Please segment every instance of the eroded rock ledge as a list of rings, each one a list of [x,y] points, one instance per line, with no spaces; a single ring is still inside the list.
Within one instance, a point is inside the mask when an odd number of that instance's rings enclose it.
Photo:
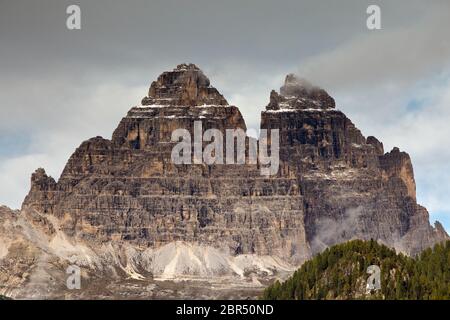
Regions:
[[[44,269],[54,279],[65,277],[63,267],[74,262],[86,267],[88,271],[116,279],[141,278],[170,274],[175,277],[205,276],[218,280],[222,275],[250,279],[250,287],[298,264],[328,246],[354,238],[375,239],[408,254],[415,254],[437,242],[448,238],[441,225],[430,226],[427,210],[416,203],[414,176],[410,156],[396,148],[384,154],[383,144],[374,137],[365,137],[344,113],[336,109],[334,100],[327,92],[291,75],[287,76],[280,92],[272,91],[269,103],[261,117],[261,129],[280,129],[280,169],[277,175],[269,178],[260,175],[258,165],[175,165],[169,160],[172,148],[171,131],[183,127],[193,134],[193,121],[202,121],[203,129],[215,128],[221,130],[240,128],[246,130],[245,122],[238,108],[230,105],[197,66],[183,63],[171,71],[162,73],[151,85],[148,95],[123,118],[110,139],[96,137],[82,143],[70,158],[59,180],[55,181],[40,168],[32,175],[30,192],[24,200],[21,212],[2,211],[3,227],[1,235],[4,244],[0,251],[0,266],[6,266],[0,274],[7,291],[15,296],[28,296],[40,291],[31,278],[39,276],[39,285],[51,281],[41,275]]]

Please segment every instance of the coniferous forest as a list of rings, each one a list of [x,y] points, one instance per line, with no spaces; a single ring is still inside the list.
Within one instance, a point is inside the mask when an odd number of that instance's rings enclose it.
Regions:
[[[300,300],[315,299],[387,299],[391,300],[404,299],[450,299],[450,241],[436,245],[431,249],[427,249],[417,256],[413,258],[373,241],[352,240],[329,248],[303,264],[289,279],[282,283],[276,282],[264,291],[261,299],[278,300],[296,299]],[[368,276],[367,269],[370,265],[376,265],[380,267],[381,290],[366,290]]]

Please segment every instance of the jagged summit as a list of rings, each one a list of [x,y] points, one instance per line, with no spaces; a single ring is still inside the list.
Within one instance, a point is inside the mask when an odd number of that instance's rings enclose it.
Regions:
[[[382,142],[374,137],[366,138],[344,113],[334,109],[334,100],[323,90],[289,74],[279,94],[273,90],[268,110],[261,115],[261,129],[278,130],[279,153],[274,147],[276,140],[270,131],[270,153],[279,154],[279,169],[276,176],[261,175],[260,164],[249,163],[179,164],[172,161],[172,152],[178,143],[172,139],[174,130],[185,129],[192,138],[195,152],[196,134],[204,137],[207,130],[216,128],[227,139],[226,130],[247,129],[242,115],[236,106],[230,106],[197,66],[183,63],[171,71],[162,73],[152,85],[142,105],[134,107],[123,117],[110,140],[96,137],[83,142],[71,156],[57,182],[40,168],[32,175],[30,190],[18,215],[0,206],[0,294],[7,292],[10,297],[36,297],[36,292],[45,296],[66,297],[68,289],[63,285],[68,264],[81,266],[89,279],[80,290],[73,290],[71,297],[104,297],[104,292],[111,292],[122,298],[157,298],[166,295],[166,286],[153,285],[153,279],[196,279],[202,286],[222,289],[223,283],[235,285],[238,290],[271,281],[329,246],[352,239],[375,239],[412,256],[449,237],[441,225],[430,226],[428,211],[416,202],[414,175],[410,155],[397,149],[385,154]],[[191,295],[184,295],[174,282],[174,297],[205,297],[204,291],[194,288]],[[144,280],[140,286],[134,281],[130,290],[126,283],[129,279]],[[201,145],[205,149],[211,144],[204,138]],[[251,153],[250,144],[245,143],[245,154]],[[183,290],[191,290],[191,285],[183,285]],[[200,133],[194,125],[200,121]],[[52,276],[43,280],[43,274]]]
[[[171,71],[164,72],[152,83],[147,96],[142,101],[142,105],[132,107],[123,119],[113,134],[112,141],[115,145],[130,147],[135,150],[152,150],[158,145],[163,148],[167,148],[167,162],[170,163],[171,146],[170,148],[172,132],[180,128],[193,132],[195,121],[201,121],[209,127],[224,130],[228,128],[240,128],[246,130],[245,122],[238,108],[230,105],[217,89],[210,85],[210,81],[200,69],[195,64],[180,64]],[[106,147],[105,141],[99,141],[99,145]]]
[[[335,101],[327,92],[319,87],[313,85],[307,80],[300,78],[293,74],[287,74],[284,85],[280,89],[279,95],[276,91],[272,90],[270,97],[270,102],[266,109],[269,110],[298,109],[319,109],[323,110],[328,109],[333,109],[335,106]]]
[[[180,64],[174,70],[164,72],[159,76],[157,80],[152,83],[147,97],[142,98],[142,106],[155,105],[186,106],[213,105],[228,105],[226,99],[219,93],[217,89],[211,86],[209,80],[199,68],[193,64]]]

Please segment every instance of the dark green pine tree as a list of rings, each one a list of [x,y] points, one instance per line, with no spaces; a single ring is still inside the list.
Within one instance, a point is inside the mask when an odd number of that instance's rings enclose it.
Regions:
[[[450,241],[438,244],[433,248],[427,249],[415,258],[408,257],[374,241],[354,240],[328,248],[312,259],[306,262],[284,283],[276,282],[265,290],[262,296],[263,299],[400,299],[450,299]],[[381,272],[381,291],[366,294],[365,286],[368,276],[367,267],[373,264],[380,266]]]

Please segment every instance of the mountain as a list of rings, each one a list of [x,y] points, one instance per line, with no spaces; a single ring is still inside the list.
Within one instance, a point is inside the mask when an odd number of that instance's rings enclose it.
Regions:
[[[386,299],[391,300],[406,299],[411,300],[450,299],[450,241],[435,245],[433,249],[427,249],[415,258],[408,257],[374,241],[353,240],[345,243],[332,246],[305,263],[284,283],[276,282],[265,290],[262,299],[282,300],[295,299],[301,300],[316,299]],[[369,275],[367,271],[370,265],[377,265],[380,269],[380,290],[367,289]]]
[[[169,297],[255,297],[263,287],[275,278],[285,278],[304,262],[329,246],[352,239],[374,239],[412,256],[449,237],[439,223],[431,227],[426,209],[417,204],[413,171],[409,155],[396,148],[384,154],[383,145],[374,137],[366,138],[342,112],[336,109],[334,100],[326,91],[292,75],[287,76],[279,92],[271,91],[269,104],[261,114],[261,129],[271,133],[258,141],[245,135],[246,124],[238,108],[230,105],[198,67],[192,64],[181,64],[171,71],[162,73],[151,85],[147,96],[123,118],[110,139],[96,137],[82,143],[69,159],[58,181],[47,175],[44,169],[39,169],[31,176],[31,188],[19,212],[2,208],[0,264],[1,294],[13,297],[80,297],[84,298]],[[209,147],[207,139],[198,141],[196,137],[216,132],[223,134],[225,143],[237,141],[229,150],[244,149],[244,158],[229,157],[226,146],[214,149],[210,156],[218,157],[223,151],[226,161],[205,164],[201,152]],[[194,162],[190,164],[174,162],[173,151],[180,143],[171,136],[180,129],[194,142],[180,153]],[[68,291],[65,286],[66,268],[70,265],[81,267],[83,281],[82,290]],[[279,146],[279,162],[270,176],[272,163],[250,160],[255,148],[264,148],[273,155]]]

